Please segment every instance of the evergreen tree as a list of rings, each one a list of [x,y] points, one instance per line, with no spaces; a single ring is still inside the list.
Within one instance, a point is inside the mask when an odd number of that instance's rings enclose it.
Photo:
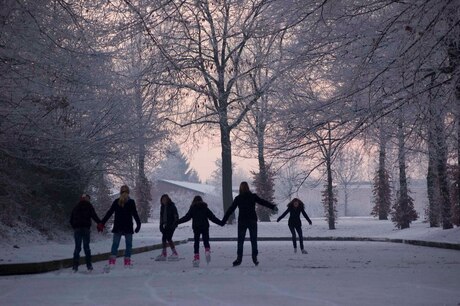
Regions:
[[[391,203],[391,195],[390,178],[388,173],[386,169],[382,169],[379,167],[375,176],[374,177],[374,181],[372,193],[373,195],[374,206],[371,213],[374,217],[378,217],[380,221],[381,220],[388,220],[388,215],[390,211]]]
[[[179,147],[177,144],[173,144],[165,153],[165,157],[160,163],[158,167],[153,172],[151,181],[155,181],[161,179],[184,181],[197,183],[201,183],[200,182],[197,172],[191,167],[189,162],[186,156],[181,152]]]

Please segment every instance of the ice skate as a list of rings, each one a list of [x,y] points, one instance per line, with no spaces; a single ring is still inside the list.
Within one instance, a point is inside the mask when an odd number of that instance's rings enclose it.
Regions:
[[[254,255],[252,257],[253,262],[255,266],[258,266],[259,262],[257,259],[257,257],[258,256]]]
[[[297,253],[297,248],[294,248],[294,253]]]
[[[200,261],[200,259],[199,254],[195,254],[194,257],[193,262],[192,260],[193,267],[199,267]]]
[[[114,257],[110,257],[107,265],[104,266],[103,271],[104,273],[108,273],[115,268],[116,260],[116,258]]]
[[[166,261],[167,259],[166,253],[162,253],[156,257],[155,260],[156,261]]]
[[[127,257],[125,258],[124,259],[124,267],[129,269],[133,268],[133,267],[132,263],[131,258]]]
[[[211,255],[210,250],[211,249],[207,248],[205,250],[205,256],[207,264],[209,264],[211,260]]]
[[[308,252],[304,249],[301,250],[302,254],[308,254]]]
[[[177,253],[174,253],[170,255],[167,259],[169,261],[178,261],[179,259],[179,257]]]

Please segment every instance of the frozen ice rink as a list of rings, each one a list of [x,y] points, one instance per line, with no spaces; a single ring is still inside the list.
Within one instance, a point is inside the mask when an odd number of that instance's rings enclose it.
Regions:
[[[203,254],[200,268],[192,268],[193,242],[178,246],[179,255],[184,259],[177,262],[157,262],[153,260],[159,251],[145,253],[133,256],[134,268],[125,270],[119,257],[116,269],[107,274],[102,273],[105,262],[94,263],[95,271],[90,275],[82,271],[75,274],[68,269],[37,275],[0,277],[0,305],[42,305],[231,305],[416,305],[460,305],[460,251],[379,242],[328,242],[324,241],[304,242],[309,254],[294,253],[291,241],[278,242],[259,242],[259,266],[253,266],[250,254],[250,242],[245,242],[245,254],[241,267],[231,267],[236,255],[236,242],[211,242],[212,262],[207,266]]]

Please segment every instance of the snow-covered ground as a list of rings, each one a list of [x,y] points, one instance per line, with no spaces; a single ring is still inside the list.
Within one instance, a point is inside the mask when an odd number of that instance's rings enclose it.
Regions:
[[[430,228],[428,224],[420,221],[412,222],[410,229],[400,230],[396,229],[391,221],[381,221],[368,217],[349,218],[343,217],[338,220],[335,230],[329,230],[326,221],[322,218],[312,219],[313,225],[309,226],[307,222],[303,222],[304,235],[312,237],[360,237],[383,238],[396,238],[422,240],[442,242],[460,243],[460,228],[458,227],[448,230],[443,230],[439,228]],[[43,261],[70,258],[73,252],[73,242],[70,232],[68,239],[58,242],[44,240],[35,233],[28,235],[20,235],[16,241],[0,241],[0,264]],[[140,233],[134,235],[134,247],[160,243],[161,235],[156,221],[143,225]],[[280,222],[258,223],[258,237],[290,237],[290,232],[287,225],[287,217]],[[111,244],[111,234],[102,235],[96,232],[93,225],[92,237],[96,240],[91,243],[92,254],[109,252]],[[237,232],[236,225],[226,225],[224,228],[211,223],[210,237],[236,237]],[[180,240],[192,237],[191,221],[179,226],[174,235],[174,239]],[[124,248],[123,240],[120,247]]]
[[[249,242],[245,242],[245,254],[242,265],[238,267],[230,266],[236,255],[236,242],[211,242],[212,260],[208,266],[203,261],[200,268],[192,268],[192,243],[177,246],[182,259],[177,262],[157,262],[153,260],[159,251],[133,255],[134,269],[124,269],[119,259],[116,269],[107,274],[102,273],[104,262],[94,263],[95,271],[91,274],[80,272],[75,274],[69,269],[37,275],[0,277],[0,304],[12,306],[95,305],[99,306],[108,305],[179,305],[262,305],[266,306],[295,305],[459,305],[460,271],[460,251],[390,243],[372,242],[314,241],[305,243],[310,254],[294,253],[290,242],[259,242],[259,266],[255,267],[251,262]]]
[[[208,267],[203,261],[200,268],[193,268],[191,264],[193,243],[189,242],[177,247],[182,260],[175,262],[154,262],[159,250],[133,255],[134,269],[124,269],[119,259],[116,269],[107,274],[102,273],[105,262],[94,263],[95,271],[91,274],[80,272],[75,274],[69,269],[34,275],[0,277],[0,305],[52,305],[268,305],[460,305],[460,277],[460,251],[381,242],[305,241],[309,254],[294,254],[291,241],[259,242],[260,264],[257,268],[252,264],[249,241],[245,243],[245,255],[241,267],[230,266],[236,255],[236,242],[227,242],[211,242],[212,260]],[[313,225],[304,222],[304,235],[314,237],[351,237],[400,238],[443,242],[460,243],[460,228],[445,230],[430,227],[426,223],[414,222],[408,230],[397,230],[390,221],[381,221],[371,218],[340,218],[336,230],[328,230],[326,222],[322,219],[313,219]],[[44,261],[71,257],[73,250],[71,237],[57,242],[50,242],[32,235],[19,238],[13,244],[9,241],[3,241],[0,246],[0,264],[23,262]],[[134,247],[159,243],[161,238],[156,221],[143,225],[140,233],[134,236]],[[281,222],[259,223],[259,237],[290,237],[286,219]],[[93,254],[109,252],[112,236],[93,233],[95,240],[91,245]],[[210,231],[211,237],[236,237],[236,224],[223,227],[212,225]],[[174,238],[180,240],[192,237],[191,222],[178,227]]]

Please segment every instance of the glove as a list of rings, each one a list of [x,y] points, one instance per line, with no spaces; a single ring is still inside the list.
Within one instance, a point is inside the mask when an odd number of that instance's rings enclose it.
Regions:
[[[97,223],[97,228],[98,232],[103,232],[104,231],[104,227],[105,227],[103,223],[99,223],[98,225]]]
[[[277,221],[278,223],[280,220],[280,218],[278,218]]]
[[[142,225],[138,224],[135,229],[135,233],[138,233],[140,230],[141,226]]]
[[[312,225],[312,222],[310,220],[309,224]]]
[[[221,225],[222,227],[226,224],[222,221],[220,221],[219,225],[220,223],[220,227]]]

